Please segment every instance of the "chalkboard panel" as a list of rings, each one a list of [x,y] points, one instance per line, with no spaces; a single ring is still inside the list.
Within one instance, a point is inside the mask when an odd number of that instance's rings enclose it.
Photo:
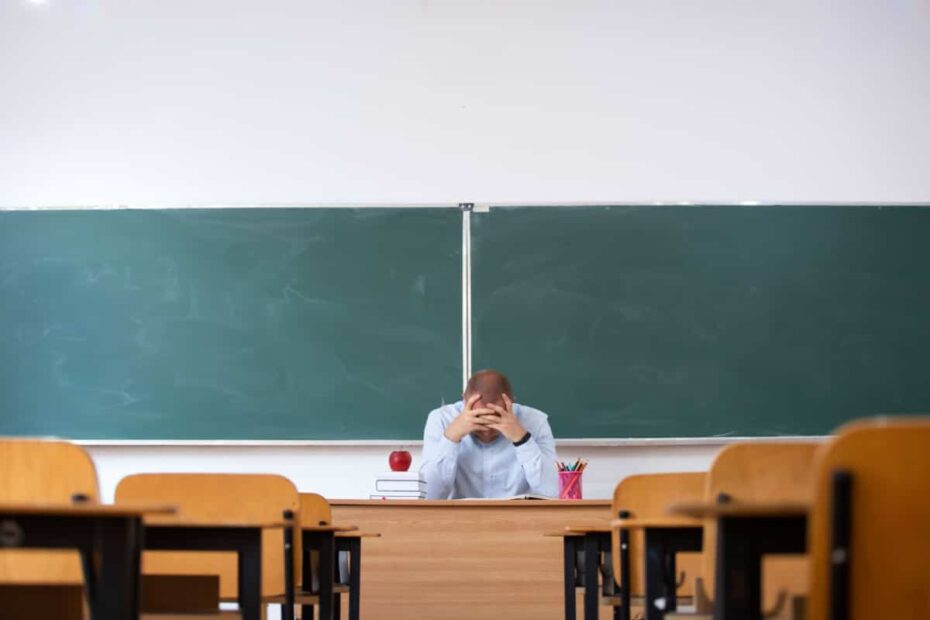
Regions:
[[[914,207],[726,206],[585,207],[581,208],[498,208],[472,217],[473,355],[476,367],[497,366],[512,375],[518,398],[550,413],[557,437],[680,437],[730,435],[824,434],[850,418],[886,413],[930,412],[930,382],[927,375],[930,335],[930,209]]]
[[[443,400],[456,399],[461,387],[461,215],[456,209],[211,209],[207,210],[19,211],[0,213],[0,434],[50,434],[74,438],[219,439],[331,439],[410,438],[421,436],[425,413]]]

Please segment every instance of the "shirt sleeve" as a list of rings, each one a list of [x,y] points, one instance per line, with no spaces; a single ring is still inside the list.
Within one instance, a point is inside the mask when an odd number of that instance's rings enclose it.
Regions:
[[[460,444],[449,440],[444,434],[444,427],[440,416],[436,411],[429,415],[424,431],[423,460],[419,471],[425,478],[427,486],[427,499],[448,499],[452,496]]]
[[[516,448],[517,457],[523,469],[531,493],[553,497],[558,497],[558,479],[556,465],[555,441],[550,427],[547,421],[543,421],[541,425],[531,433],[531,437],[527,442]]]

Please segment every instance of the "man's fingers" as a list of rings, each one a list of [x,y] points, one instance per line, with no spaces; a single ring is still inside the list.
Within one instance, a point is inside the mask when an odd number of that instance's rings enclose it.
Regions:
[[[498,424],[501,422],[500,417],[496,415],[488,415],[480,416],[475,419],[475,423],[484,426],[489,426],[493,424]]]
[[[494,404],[489,404],[488,406],[494,410],[498,415],[503,416],[507,415],[509,412],[508,410]]]
[[[481,398],[481,393],[476,393],[478,394],[473,394],[466,402],[466,408],[469,409]]]
[[[479,417],[485,415],[499,415],[491,409],[485,408],[480,408],[478,409],[474,409],[470,411],[474,416]]]
[[[505,393],[502,396],[508,411],[512,410],[512,407],[513,403],[510,397]]]

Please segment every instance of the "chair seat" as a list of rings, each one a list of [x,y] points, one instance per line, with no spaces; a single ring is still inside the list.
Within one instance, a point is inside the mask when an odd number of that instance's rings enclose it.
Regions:
[[[218,575],[197,575],[145,574],[141,576],[140,609],[143,614],[196,613],[218,613],[219,607],[220,579]]]
[[[52,618],[64,620],[81,620],[84,614],[83,586],[76,584],[50,584],[0,584],[0,617],[4,620],[32,620],[36,618]]]

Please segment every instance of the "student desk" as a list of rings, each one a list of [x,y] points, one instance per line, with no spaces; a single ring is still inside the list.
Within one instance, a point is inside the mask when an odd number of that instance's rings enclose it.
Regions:
[[[302,594],[308,594],[316,590],[319,598],[319,617],[325,619],[334,618],[334,609],[339,609],[338,602],[339,592],[335,593],[336,597],[334,600],[334,577],[337,553],[345,547],[340,543],[344,540],[354,541],[358,544],[350,544],[344,549],[355,555],[356,561],[352,563],[352,574],[350,578],[350,584],[355,586],[354,594],[350,589],[350,617],[358,618],[358,589],[359,579],[357,561],[361,554],[360,539],[356,525],[344,526],[322,525],[317,526],[303,525],[300,527],[303,556],[303,571],[301,580]],[[309,551],[316,551],[320,554],[317,570],[318,589],[313,587],[313,568],[309,555]],[[313,618],[312,604],[302,604],[301,618]],[[357,535],[351,539],[344,538],[353,532]]]
[[[563,584],[565,592],[564,599],[564,617],[572,619],[577,617],[577,590],[579,586],[584,588],[584,618],[597,619],[599,614],[599,585],[603,596],[616,601],[615,607],[621,603],[617,589],[610,556],[612,529],[607,521],[599,524],[568,525],[562,531],[546,534],[562,538],[564,551],[563,556],[564,567]],[[615,609],[613,616],[625,620],[629,617],[629,612],[624,616]],[[603,582],[599,584],[599,574],[604,566]],[[630,609],[628,603],[624,609]]]
[[[682,503],[671,507],[670,512],[692,518],[715,518],[717,522],[717,536],[714,617],[720,619],[761,618],[762,557],[767,554],[802,554],[807,552],[807,519],[811,505],[794,502],[714,503]]]
[[[645,563],[644,570],[645,586],[644,611],[646,620],[663,620],[667,612],[677,611],[676,586],[676,557],[678,553],[702,551],[703,541],[703,527],[700,521],[692,518],[678,517],[660,518],[625,518],[611,521],[611,526],[622,530],[642,529],[644,534],[644,547]],[[656,603],[661,597],[666,602],[661,609]]]
[[[367,540],[361,573],[364,581],[361,598],[362,616],[386,620],[405,618],[442,618],[446,619],[503,618],[510,620],[564,618],[563,540],[543,535],[562,529],[568,524],[604,521],[610,517],[610,500],[331,500],[333,519],[336,523],[353,523],[363,531],[379,531],[383,536]],[[601,618],[611,618],[611,609],[604,607]]]
[[[188,519],[182,516],[169,518],[163,517],[146,519],[144,526],[144,549],[151,551],[225,551],[236,552],[238,559],[238,602],[242,620],[262,620],[261,580],[262,530],[269,528],[289,528],[293,524],[289,521],[273,522],[253,522]]]
[[[171,507],[82,504],[76,505],[2,502],[0,506],[0,548],[76,549],[80,552],[85,572],[85,582],[91,615],[94,620],[130,620],[138,617],[139,567],[141,549],[143,516],[147,514],[172,514],[175,510]]]

